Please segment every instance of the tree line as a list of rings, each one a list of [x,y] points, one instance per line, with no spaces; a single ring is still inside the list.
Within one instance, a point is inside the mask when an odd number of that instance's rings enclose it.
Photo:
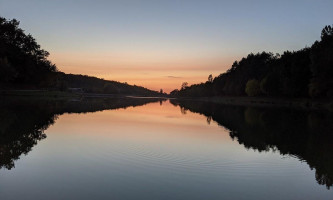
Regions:
[[[173,90],[170,94],[173,96],[184,97],[231,96],[263,96],[286,97],[313,97],[322,98],[333,97],[333,26],[325,26],[321,33],[321,37],[320,41],[315,41],[311,47],[306,47],[297,51],[285,51],[282,55],[265,52],[254,54],[252,53],[239,61],[235,61],[227,71],[214,78],[210,75],[207,82],[188,86],[187,82],[183,83],[180,89]]]
[[[84,92],[97,93],[125,94],[154,96],[161,95],[159,92],[150,90],[143,87],[129,85],[125,83],[116,82],[83,75],[66,74],[58,70],[55,64],[48,60],[49,52],[41,48],[41,47],[32,36],[31,34],[26,34],[19,26],[20,22],[15,19],[10,20],[0,17],[0,89],[36,89],[59,90],[65,91],[69,88],[81,88]]]

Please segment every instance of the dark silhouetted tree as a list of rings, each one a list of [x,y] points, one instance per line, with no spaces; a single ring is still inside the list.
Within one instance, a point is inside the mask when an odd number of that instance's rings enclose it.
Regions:
[[[333,30],[332,26],[325,26],[321,33],[321,41],[316,41],[311,47],[307,47],[297,51],[285,51],[282,55],[264,52],[255,54],[252,53],[238,61],[235,61],[227,71],[214,78],[210,75],[206,83],[198,84],[194,84],[190,86],[182,87],[180,91],[172,93],[173,95],[186,97],[187,96],[195,97],[208,96],[246,96],[246,84],[251,80],[257,80],[259,84],[260,88],[259,92],[267,96],[296,97],[333,97]],[[258,84],[256,84],[255,94],[257,95]]]
[[[333,31],[332,26],[327,26],[322,30],[321,41],[319,42],[315,42],[311,48],[310,54],[311,62],[310,68],[312,73],[312,77],[309,88],[309,92],[310,96],[315,97],[333,97],[333,39]]]
[[[188,83],[187,82],[183,82],[181,86],[181,90],[183,90],[187,88],[188,87]]]
[[[1,77],[0,82],[11,82],[17,83],[32,84],[36,85],[43,77],[47,73],[54,72],[58,71],[57,70],[56,66],[46,59],[49,55],[48,51],[43,50],[33,37],[29,34],[25,34],[23,30],[19,26],[20,23],[16,19],[10,20],[0,17],[0,67]]]
[[[277,75],[273,74],[268,74],[260,83],[260,89],[262,93],[267,95],[270,96],[274,96],[278,94],[279,92],[279,79]]]
[[[260,84],[258,80],[253,79],[251,80],[250,80],[247,82],[245,91],[248,96],[258,96],[260,93]]]
[[[208,83],[213,83],[213,77],[211,73],[208,77]]]

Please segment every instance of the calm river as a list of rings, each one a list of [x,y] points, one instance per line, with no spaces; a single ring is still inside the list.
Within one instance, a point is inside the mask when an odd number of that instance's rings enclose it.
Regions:
[[[0,105],[0,199],[50,200],[55,199],[134,199],[155,200],[164,199],[168,200],[185,199],[194,200],[237,199],[307,199],[333,199],[333,121],[332,113],[320,112],[309,112],[281,109],[255,108],[228,106],[196,102],[142,98],[63,100],[35,100],[2,98]]]

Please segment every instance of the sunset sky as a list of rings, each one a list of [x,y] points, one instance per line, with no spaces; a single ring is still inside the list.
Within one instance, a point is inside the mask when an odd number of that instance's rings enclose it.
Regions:
[[[309,0],[249,1],[197,0],[185,1],[167,0],[163,1],[125,0],[114,1],[100,0],[0,0],[0,16],[10,19],[15,18],[21,22],[21,28],[35,37],[38,43],[51,54],[49,58],[55,63],[60,70],[66,73],[83,74],[139,85],[155,90],[163,89],[167,92],[180,87],[181,83],[186,81],[190,84],[206,81],[209,74],[216,76],[228,69],[234,61],[239,59],[252,52],[270,51],[276,53],[281,53],[285,50],[297,50],[310,45],[320,38],[320,31],[326,25],[333,24],[333,0]]]

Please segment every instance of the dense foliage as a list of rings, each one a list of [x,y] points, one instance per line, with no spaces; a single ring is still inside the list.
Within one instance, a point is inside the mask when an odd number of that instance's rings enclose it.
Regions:
[[[300,97],[333,97],[333,28],[327,25],[322,31],[320,41],[316,41],[311,47],[291,52],[286,50],[282,55],[264,52],[255,54],[250,53],[247,57],[235,62],[227,72],[223,73],[216,77],[211,82],[211,79],[204,83],[183,87],[179,90],[175,90],[170,93],[174,96],[187,97],[214,96],[244,96],[248,94],[250,96],[256,96],[260,95],[265,96]],[[245,92],[250,90],[250,93]]]
[[[19,27],[19,23],[16,19],[11,20],[7,20],[4,18],[0,17],[0,82],[5,83],[28,84],[36,84],[42,79],[44,74],[57,71],[56,66],[50,62],[47,58],[49,54],[48,52],[40,48],[40,45],[38,45],[33,37],[29,34],[25,34],[23,30]]]

